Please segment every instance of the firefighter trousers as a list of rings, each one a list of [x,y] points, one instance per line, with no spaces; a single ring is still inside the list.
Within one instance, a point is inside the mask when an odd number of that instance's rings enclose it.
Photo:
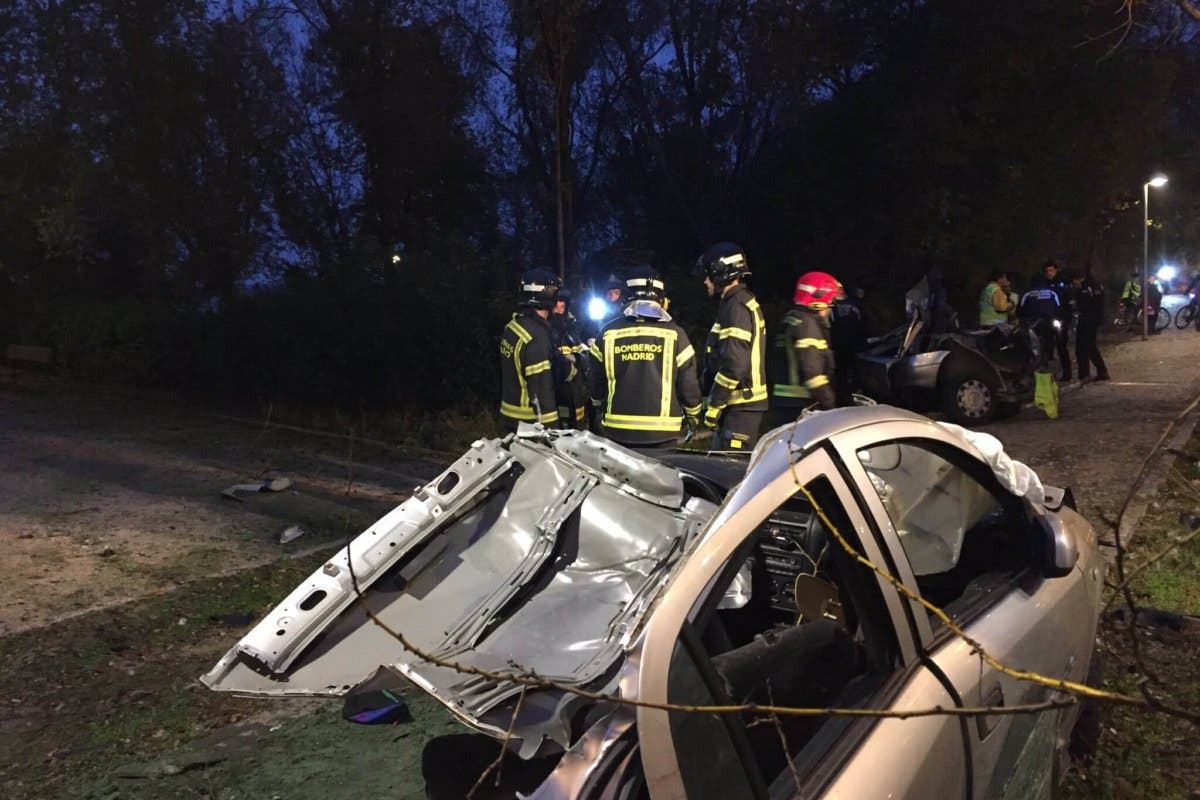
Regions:
[[[765,411],[746,411],[726,408],[720,416],[717,429],[712,436],[711,450],[741,450],[750,451],[758,441]]]

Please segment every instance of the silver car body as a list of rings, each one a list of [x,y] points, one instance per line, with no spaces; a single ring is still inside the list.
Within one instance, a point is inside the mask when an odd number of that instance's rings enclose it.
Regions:
[[[599,775],[620,742],[636,737],[645,784],[653,800],[692,796],[752,797],[763,792],[741,782],[719,757],[695,760],[696,742],[680,740],[679,712],[611,704],[588,716],[590,728],[572,733],[571,721],[588,702],[564,690],[528,691],[515,722],[512,717],[519,686],[454,670],[452,663],[497,674],[529,671],[562,684],[660,704],[676,699],[683,631],[707,606],[733,610],[748,602],[751,585],[732,560],[800,487],[818,480],[829,486],[865,557],[889,571],[914,593],[920,591],[903,544],[861,459],[864,448],[904,441],[983,466],[984,458],[966,440],[923,417],[883,406],[822,412],[763,436],[740,480],[721,501],[695,472],[636,454],[589,433],[525,430],[505,439],[478,442],[445,472],[331,558],[224,656],[201,680],[212,689],[256,696],[341,695],[384,665],[403,675],[475,730],[501,739],[512,726],[511,747],[523,757],[563,753],[532,798],[600,797]],[[804,795],[834,798],[1045,797],[1076,714],[1074,708],[1029,715],[863,719],[846,722],[804,778]],[[1091,527],[1062,502],[1062,492],[1048,488],[1044,507],[1016,498],[1044,537],[1042,562],[989,592],[966,624],[968,633],[1004,664],[1078,682],[1086,677],[1093,646],[1105,568]],[[896,671],[872,698],[895,710],[1027,704],[1048,698],[1046,688],[994,670],[914,602],[877,576],[884,625],[895,631]],[[379,618],[444,664],[420,660],[355,607],[355,583]],[[713,467],[741,472],[741,464],[713,456]],[[739,573],[727,587],[718,578],[732,569]]]

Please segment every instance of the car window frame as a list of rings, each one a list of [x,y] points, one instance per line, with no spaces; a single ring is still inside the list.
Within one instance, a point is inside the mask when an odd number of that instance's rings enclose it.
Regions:
[[[979,456],[971,452],[972,448],[957,435],[933,422],[897,421],[886,426],[887,436],[868,428],[851,430],[833,438],[833,444],[872,517],[883,547],[890,553],[895,575],[912,593],[920,594],[916,578],[892,520],[858,456],[860,450],[880,445],[909,443],[934,453],[960,469],[996,496],[1006,510],[1018,516],[1026,526],[1032,523],[1032,511],[1027,500],[1010,492],[1002,486],[989,465]],[[992,588],[1003,591],[993,591],[956,610],[956,625],[965,626],[999,602],[1024,582],[1035,565],[1031,562],[1026,568],[995,583]],[[943,623],[933,624],[925,607],[915,600],[906,600],[911,610],[910,621],[923,650],[929,654],[954,635]]]
[[[840,498],[868,559],[878,563],[884,557],[867,514],[832,450],[822,447],[812,449],[776,475],[764,478],[750,474],[728,497],[712,521],[714,525],[672,583],[676,590],[668,592],[648,623],[639,672],[640,699],[649,703],[667,703],[671,660],[679,638],[704,609],[730,560],[774,511],[798,493],[800,487],[825,477]],[[638,728],[648,789],[654,800],[686,798],[667,711],[642,705],[638,710]],[[920,646],[913,636],[897,590],[877,575],[877,582],[896,638],[900,662],[894,674],[906,675],[921,664]],[[831,745],[828,754],[836,754],[839,764],[852,755],[858,744],[845,745],[847,735],[853,735],[856,743],[864,740],[876,720],[865,720],[869,724],[848,726]],[[905,685],[889,679],[878,691]],[[824,779],[828,770],[816,770]]]

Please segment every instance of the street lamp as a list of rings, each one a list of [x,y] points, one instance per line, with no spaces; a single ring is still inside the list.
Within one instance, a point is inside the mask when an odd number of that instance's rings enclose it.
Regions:
[[[1142,296],[1143,303],[1142,340],[1145,341],[1148,337],[1148,236],[1149,224],[1148,201],[1150,187],[1160,188],[1168,182],[1168,178],[1161,174],[1153,177],[1143,185],[1144,198],[1143,245]]]

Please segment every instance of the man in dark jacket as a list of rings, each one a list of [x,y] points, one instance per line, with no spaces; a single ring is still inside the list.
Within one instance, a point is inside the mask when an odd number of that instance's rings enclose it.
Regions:
[[[1091,365],[1096,367],[1096,379],[1102,381],[1109,380],[1109,375],[1104,361],[1097,345],[1097,331],[1103,319],[1104,286],[1090,274],[1084,275],[1075,274],[1071,277],[1074,286],[1078,313],[1078,319],[1076,331],[1076,358],[1078,363],[1080,380],[1088,380]]]
[[[1037,336],[1040,343],[1039,371],[1048,370],[1055,343],[1056,326],[1060,326],[1059,316],[1060,310],[1058,295],[1049,286],[1046,278],[1034,278],[1030,291],[1023,296],[1019,308],[1019,316]]]
[[[1071,380],[1072,372],[1068,343],[1068,336],[1072,312],[1071,304],[1072,296],[1071,288],[1061,274],[1057,264],[1053,261],[1047,261],[1043,266],[1043,276],[1046,281],[1046,286],[1055,293],[1058,301],[1058,310],[1056,316],[1060,324],[1053,332],[1053,345],[1060,363],[1061,373],[1060,379],[1065,382]]]
[[[609,439],[632,448],[660,448],[678,445],[682,425],[695,431],[702,408],[695,351],[687,335],[664,309],[665,282],[658,272],[647,266],[633,270],[626,278],[626,303],[621,317],[609,323],[590,347],[589,387],[593,401],[599,409],[601,433]]]
[[[763,314],[756,299],[743,282],[750,274],[744,252],[735,243],[723,242],[712,246],[701,255],[696,266],[703,271],[705,285],[709,295],[720,298],[717,320],[710,331],[706,344],[705,383],[709,386],[708,403],[704,416],[704,425],[715,430],[711,447],[715,450],[752,448],[759,438],[763,416],[768,406],[768,391],[766,379],[766,329]]]
[[[578,322],[570,310],[571,294],[565,290],[560,290],[556,299],[556,305],[549,319],[552,335],[552,345],[558,357],[553,371],[555,379],[556,402],[560,423],[563,427],[584,430],[588,429],[587,410],[588,402],[585,372],[588,361],[584,356],[586,349],[579,332]]]
[[[832,348],[836,370],[834,374],[837,403],[842,406],[853,405],[852,396],[855,385],[855,362],[857,355],[866,346],[867,328],[861,301],[865,293],[860,286],[844,292],[839,288],[841,295],[823,317],[829,324],[829,342]],[[807,308],[820,308],[809,304]]]
[[[830,346],[830,307],[842,294],[842,285],[832,276],[823,272],[809,272],[800,276],[795,287],[793,305],[781,322],[781,328],[776,337],[777,354],[773,364],[773,380],[769,429],[796,420],[803,410],[814,403],[822,410],[834,409],[838,404],[835,389],[835,377],[840,366],[835,366],[835,352]]]
[[[558,422],[552,361],[558,360],[552,344],[552,335],[548,319],[554,306],[559,287],[559,278],[548,270],[534,269],[522,274],[519,295],[520,309],[506,325],[500,340],[502,391],[500,407],[501,419],[507,430],[516,430],[520,422],[539,423],[551,427]]]

